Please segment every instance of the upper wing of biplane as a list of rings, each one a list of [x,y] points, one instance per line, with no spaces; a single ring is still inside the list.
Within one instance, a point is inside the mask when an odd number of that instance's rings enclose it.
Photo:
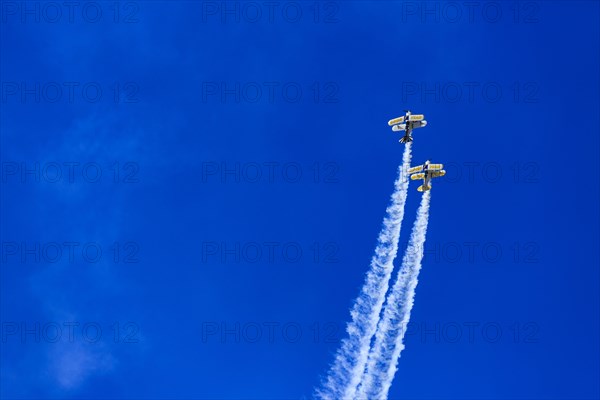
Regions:
[[[424,115],[422,114],[412,114],[414,115],[410,115],[408,121],[420,121],[424,120]]]
[[[391,126],[399,124],[404,122],[405,118],[404,116],[396,118],[395,118],[388,121],[388,125]]]
[[[428,170],[431,171],[438,171],[443,169],[443,164],[429,164],[428,166]]]
[[[421,172],[423,169],[423,165],[419,165],[421,166],[416,166],[408,169],[407,174],[413,174],[419,172]]]

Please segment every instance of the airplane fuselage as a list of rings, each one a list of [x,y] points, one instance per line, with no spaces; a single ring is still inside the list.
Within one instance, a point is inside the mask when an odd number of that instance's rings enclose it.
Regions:
[[[404,116],[392,119],[393,120],[388,121],[388,125],[392,127],[393,132],[405,131],[404,135],[401,137],[400,142],[405,143],[411,142],[413,140],[412,135],[413,130],[416,128],[425,126],[427,122],[424,119],[424,115],[413,115],[409,110],[405,110],[406,112]]]
[[[411,113],[409,110],[405,115],[405,122],[406,126],[405,130],[405,134],[402,141],[404,143],[412,141],[413,122],[409,120]]]

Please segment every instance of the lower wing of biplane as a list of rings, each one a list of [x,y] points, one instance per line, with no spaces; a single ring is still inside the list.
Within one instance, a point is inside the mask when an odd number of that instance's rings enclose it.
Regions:
[[[405,131],[407,126],[404,122],[400,124],[394,125],[392,127],[392,131],[396,132],[401,131]],[[413,129],[423,127],[427,125],[427,121],[416,121],[418,122],[413,122],[411,126]]]

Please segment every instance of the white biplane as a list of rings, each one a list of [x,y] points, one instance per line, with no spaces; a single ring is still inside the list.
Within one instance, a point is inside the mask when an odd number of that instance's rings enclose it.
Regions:
[[[407,172],[411,180],[422,180],[424,181],[423,185],[419,186],[417,190],[420,192],[424,192],[431,189],[431,179],[439,177],[444,176],[446,172],[443,168],[443,164],[431,164],[429,160],[428,160],[422,165],[410,168]]]
[[[388,125],[392,127],[392,131],[397,132],[405,131],[405,135],[400,139],[400,143],[405,143],[413,141],[412,134],[412,129],[423,127],[427,125],[427,121],[424,120],[424,115],[420,114],[412,114],[409,110],[405,110],[406,114],[403,116],[388,121]]]

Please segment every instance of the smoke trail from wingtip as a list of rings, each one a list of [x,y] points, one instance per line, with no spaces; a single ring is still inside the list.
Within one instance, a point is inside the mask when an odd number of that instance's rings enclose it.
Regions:
[[[427,229],[431,191],[427,191],[423,195],[417,214],[417,218],[413,227],[408,247],[402,261],[402,265],[397,278],[388,296],[384,311],[378,325],[374,343],[358,391],[356,398],[373,400],[386,399],[390,387],[395,375],[400,354],[404,348],[403,339],[414,302],[415,291],[421,266]]]
[[[327,376],[320,389],[316,390],[316,395],[323,399],[339,400],[344,399],[353,399],[367,362],[371,341],[375,333],[387,291],[389,287],[389,281],[394,267],[393,262],[396,256],[408,187],[408,178],[406,171],[410,168],[411,154],[411,143],[407,143],[404,150],[402,161],[402,165],[398,170],[398,176],[395,182],[395,190],[391,197],[391,203],[386,210],[386,214],[375,251],[361,291],[351,310],[351,320],[347,326],[348,336],[343,339]]]

